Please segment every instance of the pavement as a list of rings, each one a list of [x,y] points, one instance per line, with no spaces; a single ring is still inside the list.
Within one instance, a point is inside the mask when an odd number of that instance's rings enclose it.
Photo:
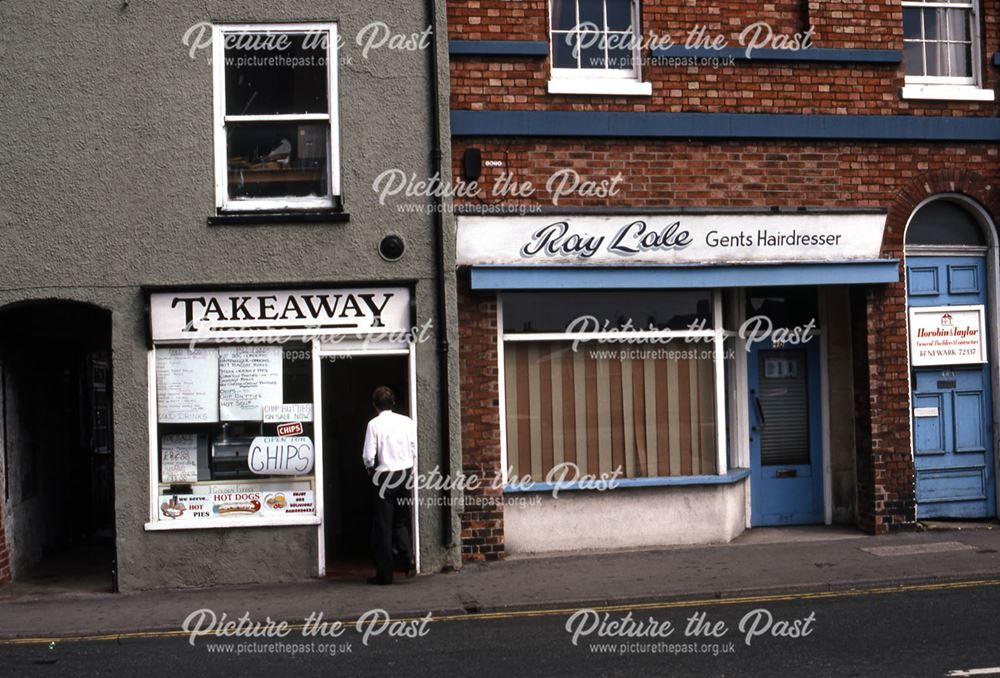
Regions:
[[[43,590],[15,583],[0,589],[0,639],[29,638],[63,638],[179,629],[190,613],[206,608],[234,619],[248,612],[254,621],[273,620],[300,623],[313,612],[322,612],[325,620],[354,620],[371,609],[382,608],[394,617],[439,616],[683,600],[734,598],[765,594],[835,591],[909,584],[1000,579],[1000,525],[993,523],[929,525],[927,530],[872,537],[852,529],[831,527],[763,528],[749,530],[729,544],[664,548],[657,550],[600,553],[578,553],[549,557],[521,557],[493,563],[467,563],[459,572],[400,579],[391,587],[370,587],[361,580],[314,580],[288,584],[109,594]]]

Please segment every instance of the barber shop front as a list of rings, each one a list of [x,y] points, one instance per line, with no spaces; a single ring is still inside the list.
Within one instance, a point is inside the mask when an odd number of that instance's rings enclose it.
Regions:
[[[465,525],[473,536],[485,520],[493,530],[502,528],[505,552],[521,553],[620,548],[729,541],[750,526],[853,523],[856,518],[855,382],[867,378],[852,357],[866,330],[854,317],[867,289],[899,281],[899,260],[880,258],[886,214],[873,211],[500,217],[463,216],[458,223],[458,263],[460,268],[463,356],[495,344],[494,365],[475,363],[463,378],[464,398],[495,391],[500,415],[492,432],[487,418],[466,417],[465,428],[498,442],[496,454],[464,437],[466,467],[503,475],[503,510],[471,516]]]
[[[376,386],[387,385],[395,392],[397,412],[416,417],[416,347],[419,340],[409,286],[361,288],[158,291],[149,295],[152,345],[148,357],[149,389],[149,516],[145,528],[148,532],[272,528],[284,530],[275,543],[260,542],[261,552],[315,559],[312,569],[320,575],[361,573],[369,570],[373,493],[361,456],[366,425],[373,415],[371,396]],[[412,529],[419,559],[418,514],[413,510]]]

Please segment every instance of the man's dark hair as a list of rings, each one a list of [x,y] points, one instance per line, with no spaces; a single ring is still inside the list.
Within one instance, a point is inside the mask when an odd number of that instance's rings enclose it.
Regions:
[[[374,390],[372,398],[375,408],[379,411],[391,410],[395,404],[395,396],[391,388],[384,386],[379,386]]]

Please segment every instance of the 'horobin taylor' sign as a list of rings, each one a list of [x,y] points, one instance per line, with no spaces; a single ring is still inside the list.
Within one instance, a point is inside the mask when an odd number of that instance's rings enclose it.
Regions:
[[[153,342],[188,341],[225,341],[229,338],[246,337],[313,335],[365,335],[406,331],[410,326],[410,294],[406,288],[374,288],[370,289],[334,289],[170,292],[150,295]]]
[[[910,307],[911,364],[915,366],[978,364],[986,362],[987,352],[985,342],[985,307],[981,304],[960,306]]]
[[[505,265],[588,264],[608,265],[641,264],[657,265],[856,261],[878,259],[886,215],[873,213],[847,214],[712,214],[625,216],[544,216],[510,217],[464,216],[458,220],[458,265]]]

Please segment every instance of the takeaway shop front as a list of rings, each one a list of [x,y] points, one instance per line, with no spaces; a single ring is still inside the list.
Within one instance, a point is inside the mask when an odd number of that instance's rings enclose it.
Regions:
[[[462,379],[469,389],[499,392],[499,458],[494,462],[505,481],[503,532],[507,552],[544,552],[729,541],[751,525],[853,523],[856,491],[851,291],[898,281],[898,260],[880,258],[885,212],[636,214],[576,214],[517,217],[461,216],[458,225],[458,264],[472,304],[496,300],[496,367]],[[573,479],[614,478],[603,491]],[[482,458],[481,451],[466,446],[466,459]],[[513,501],[527,492],[540,497],[534,501]]]
[[[341,566],[355,567],[370,562],[371,486],[361,460],[363,437],[372,412],[371,393],[377,385],[389,385],[396,394],[398,412],[414,415],[415,332],[409,287],[370,288],[189,290],[153,292],[149,299],[152,346],[148,356],[149,390],[149,514],[146,531],[217,530],[258,527],[289,528],[277,544],[261,543],[259,549],[289,553],[288,540],[303,538],[310,543],[298,551],[316,554],[315,570],[321,576]],[[316,528],[303,532],[294,526]]]

